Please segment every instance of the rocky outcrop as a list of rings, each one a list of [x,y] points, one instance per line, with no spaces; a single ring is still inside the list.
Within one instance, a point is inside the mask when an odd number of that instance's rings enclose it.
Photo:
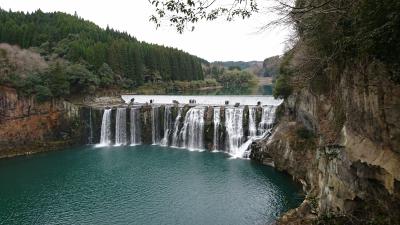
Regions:
[[[90,108],[75,105],[63,100],[54,100],[41,103],[37,102],[34,97],[19,97],[15,89],[0,86],[0,158],[56,149],[66,146],[86,143],[90,142],[89,131],[90,115],[93,119],[99,117],[99,113],[91,112]],[[97,129],[95,124],[93,129]]]
[[[304,224],[304,217],[318,221],[322,224],[329,223],[325,220],[339,224],[400,224],[400,125],[397,121],[400,117],[400,87],[386,78],[384,65],[372,62],[349,69],[338,77],[334,70],[325,74],[323,81],[328,87],[323,91],[317,91],[311,86],[298,89],[284,102],[283,109],[284,113],[270,139],[254,144],[251,157],[266,164],[273,165],[278,169],[286,171],[303,183],[307,196],[301,208],[290,212],[281,218],[280,223],[285,224]]]

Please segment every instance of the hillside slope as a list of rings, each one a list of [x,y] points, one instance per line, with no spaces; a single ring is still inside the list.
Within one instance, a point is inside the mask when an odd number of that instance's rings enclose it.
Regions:
[[[92,81],[90,85],[92,89],[97,87],[106,88],[115,87],[132,88],[147,82],[183,80],[203,80],[203,73],[201,65],[204,60],[177,49],[141,42],[126,33],[113,30],[109,28],[103,29],[93,23],[78,17],[59,12],[45,13],[39,10],[33,13],[29,13],[5,11],[0,9],[0,42],[17,45],[24,49],[31,48],[45,58],[46,61],[59,61],[60,66],[65,67],[69,64],[77,64],[80,71],[90,75]]]

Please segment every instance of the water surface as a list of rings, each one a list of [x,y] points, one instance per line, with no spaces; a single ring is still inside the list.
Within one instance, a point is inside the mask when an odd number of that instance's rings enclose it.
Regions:
[[[153,103],[160,104],[172,104],[174,100],[178,101],[180,103],[189,103],[190,100],[195,99],[197,104],[206,105],[224,105],[227,100],[231,106],[237,103],[241,105],[257,105],[259,102],[262,105],[271,105],[276,106],[282,104],[283,100],[275,98],[271,96],[261,95],[121,95],[122,99],[128,104],[133,98],[135,103],[148,103],[153,99]]]
[[[291,178],[268,167],[246,160],[230,159],[227,155],[220,153],[198,152],[155,146],[120,147],[96,148],[88,146],[79,148],[15,158],[0,161],[0,224],[175,224],[217,224],[224,225],[267,224],[284,212],[299,205],[302,200],[299,193],[299,187],[292,182]]]

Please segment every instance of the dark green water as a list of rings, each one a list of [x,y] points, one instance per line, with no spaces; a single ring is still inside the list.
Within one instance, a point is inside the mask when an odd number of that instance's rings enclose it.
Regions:
[[[292,182],[291,178],[270,168],[247,160],[232,159],[221,153],[197,152],[154,146],[138,146],[134,147],[120,147],[102,148],[84,147],[75,149],[0,160],[0,224],[175,224],[216,224],[223,225],[268,224],[284,211],[297,206],[302,201],[299,191],[299,187]]]

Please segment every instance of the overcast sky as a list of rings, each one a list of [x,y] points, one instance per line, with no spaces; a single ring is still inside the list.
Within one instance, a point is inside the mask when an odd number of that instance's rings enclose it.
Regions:
[[[283,53],[284,45],[288,35],[288,30],[281,28],[260,33],[256,31],[270,19],[270,16],[260,14],[246,20],[242,20],[238,19],[232,22],[228,22],[222,19],[212,22],[203,22],[197,25],[194,32],[187,31],[183,34],[178,34],[175,29],[167,24],[156,30],[154,24],[149,21],[149,16],[153,13],[153,9],[147,0],[37,0],[0,0],[0,7],[7,10],[10,9],[14,11],[34,11],[39,8],[44,12],[62,11],[72,14],[76,11],[80,17],[91,21],[104,28],[108,25],[113,28],[121,31],[125,31],[134,36],[139,40],[178,48],[203,58],[209,61],[226,61],[230,60],[239,61],[262,60],[267,57]]]

